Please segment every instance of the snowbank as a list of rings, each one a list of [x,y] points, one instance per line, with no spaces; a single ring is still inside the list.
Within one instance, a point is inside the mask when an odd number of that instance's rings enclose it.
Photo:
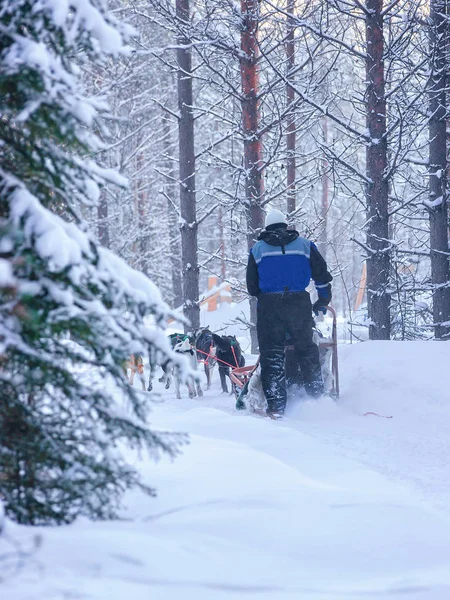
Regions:
[[[344,454],[382,473],[390,479],[408,486],[412,493],[431,506],[450,514],[450,344],[430,341],[404,342],[383,342],[379,341],[340,347],[341,399],[338,407],[327,407],[323,404],[305,403],[291,406],[290,415],[300,429],[337,448]],[[371,414],[361,419],[366,412],[393,417],[388,420]]]

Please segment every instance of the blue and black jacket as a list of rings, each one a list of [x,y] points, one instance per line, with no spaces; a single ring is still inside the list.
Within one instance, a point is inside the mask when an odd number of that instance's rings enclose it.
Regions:
[[[276,224],[270,226],[259,235],[258,241],[250,251],[247,269],[247,288],[250,295],[258,297],[262,294],[273,294],[305,291],[312,278],[314,280],[318,294],[320,298],[331,299],[331,285],[332,277],[327,268],[327,264],[315,245],[307,239],[300,237],[298,231],[288,230],[285,224]]]

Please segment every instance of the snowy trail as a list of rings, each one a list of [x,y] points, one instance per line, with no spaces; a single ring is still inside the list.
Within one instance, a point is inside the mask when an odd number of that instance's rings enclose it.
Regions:
[[[449,494],[448,436],[450,409],[440,390],[448,386],[442,367],[449,362],[445,344],[396,345],[391,342],[346,348],[342,350],[343,402],[300,403],[290,406],[286,420],[275,422],[234,411],[234,398],[218,394],[217,372],[214,387],[203,398],[175,400],[173,392],[166,393],[165,403],[154,409],[152,425],[191,433],[191,442],[178,459],[155,464],[142,457],[132,457],[150,484],[158,488],[156,500],[137,493],[127,495],[125,521],[101,523],[80,522],[65,528],[38,530],[43,537],[42,548],[1,584],[1,600],[59,600],[78,597],[93,600],[180,600],[293,600],[365,600],[371,598],[386,600],[445,600],[450,597],[450,521],[446,505]],[[9,524],[8,535],[26,547],[37,530]],[[359,415],[369,409],[394,415],[392,421]]]
[[[303,398],[289,404],[285,420],[279,425],[293,428],[334,447],[343,455],[354,459],[382,474],[391,480],[409,487],[421,499],[450,517],[450,370],[450,345],[422,342],[374,342],[340,347],[341,399],[336,405],[332,400],[308,401]],[[234,399],[220,393],[217,380],[214,389],[206,393],[203,399],[197,399],[194,403],[217,408],[231,414],[242,416],[234,411]],[[168,401],[183,408],[185,402],[172,399]]]
[[[299,429],[336,447],[342,454],[354,458],[392,480],[409,486],[412,492],[450,518],[450,348],[446,344],[417,342],[374,342],[341,349],[342,397],[338,407],[320,406],[311,402],[294,406],[288,411],[289,418],[297,420]],[[359,417],[367,411],[393,416],[389,420],[373,416]]]

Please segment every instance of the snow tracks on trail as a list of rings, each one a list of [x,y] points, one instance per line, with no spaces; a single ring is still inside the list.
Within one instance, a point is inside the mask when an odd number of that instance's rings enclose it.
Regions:
[[[341,399],[335,408],[326,402],[316,403],[296,403],[289,406],[288,415],[294,427],[332,445],[338,451],[385,475],[391,480],[408,487],[410,492],[433,507],[443,511],[450,517],[450,344],[438,342],[366,342],[340,348],[342,391]],[[361,418],[366,411],[393,417],[388,420],[371,415]]]

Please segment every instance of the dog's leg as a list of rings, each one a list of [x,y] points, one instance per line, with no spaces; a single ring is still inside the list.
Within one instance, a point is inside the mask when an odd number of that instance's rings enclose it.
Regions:
[[[172,382],[172,378],[170,374],[167,374],[166,377],[165,388],[167,391],[170,387]]]
[[[147,392],[151,392],[153,389],[153,382],[154,370],[150,362],[150,372],[148,375],[148,383]]]
[[[225,378],[230,380],[230,387],[231,385],[230,395],[233,395],[234,393],[234,385],[231,380],[230,373],[230,368],[228,367],[226,367],[225,372]]]
[[[145,380],[145,372],[144,368],[143,359],[144,358],[140,357],[139,358],[136,362],[136,368],[138,375],[138,379],[139,379],[141,383],[142,391],[146,391]]]
[[[155,366],[150,363],[149,364],[149,368],[150,372],[149,373],[149,377],[147,391],[150,392],[153,390],[153,381],[155,373]]]
[[[164,373],[162,378],[160,378],[160,381],[165,382],[165,389],[169,389],[171,385],[171,373],[172,369],[167,362],[160,366],[162,367],[163,373]]]
[[[149,375],[147,391],[152,391],[153,387],[153,381],[155,373],[155,361],[153,355],[154,354],[151,350],[148,354],[149,366]]]
[[[167,363],[163,363],[165,364],[161,365],[161,370],[162,368],[163,373],[158,380],[161,383],[165,383],[167,379],[167,373],[168,367]]]
[[[219,367],[219,372],[222,390],[222,393],[228,393],[228,389],[226,381],[226,372],[227,368],[221,367]]]
[[[214,347],[211,351],[211,355],[208,366],[208,372],[209,388],[211,387],[214,370],[215,367],[217,363],[216,362],[215,349]]]
[[[206,377],[207,383],[207,390],[209,390],[211,385],[211,377],[210,375],[211,371],[210,366],[208,362],[205,362],[204,365],[204,369]]]
[[[193,393],[193,397],[200,396],[198,397],[203,396],[203,392],[199,381],[194,378],[193,377],[190,381]],[[198,367],[197,356],[195,352],[191,354],[191,367],[194,372],[198,372]]]
[[[177,399],[181,399],[180,382],[179,376],[176,372],[174,375],[175,386],[176,396]]]
[[[154,365],[150,364],[150,372],[149,376],[148,387],[147,389],[149,392],[153,390],[153,381],[155,377],[156,369],[158,368],[157,365]],[[164,374],[163,377],[165,377]]]
[[[126,367],[127,377],[130,385],[133,386],[134,384],[134,378],[136,370],[135,356],[134,355],[130,355],[130,357]],[[128,369],[130,373],[129,377],[128,375]]]
[[[230,373],[231,369],[228,367],[226,367],[225,371],[225,375],[226,381],[229,380],[230,382],[230,394],[231,396],[234,392],[233,384],[231,380]]]

